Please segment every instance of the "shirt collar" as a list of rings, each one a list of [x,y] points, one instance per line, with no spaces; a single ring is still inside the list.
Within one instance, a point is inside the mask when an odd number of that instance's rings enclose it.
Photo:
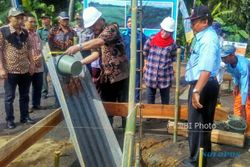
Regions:
[[[9,24],[10,32],[12,34],[16,32],[16,29],[12,26]],[[20,33],[24,33],[23,28],[21,28]]]
[[[210,26],[206,28],[200,32],[195,35],[196,39],[199,40],[202,38],[205,33],[206,32],[211,29],[211,26]]]

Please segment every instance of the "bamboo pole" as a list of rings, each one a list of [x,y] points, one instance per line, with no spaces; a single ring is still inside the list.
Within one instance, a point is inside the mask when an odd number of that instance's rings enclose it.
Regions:
[[[136,60],[136,52],[137,48],[136,41],[136,30],[137,24],[136,26],[137,8],[137,0],[132,0],[131,5],[132,12],[132,16],[131,21],[132,19],[131,38],[131,49],[130,68],[129,89],[129,95],[128,114],[127,118],[126,127],[124,141],[123,152],[122,163],[122,167],[131,167],[132,165],[132,160],[134,152],[134,138],[136,126],[135,127],[136,120],[136,116],[135,95],[135,90]]]
[[[177,139],[177,125],[178,121],[179,109],[180,108],[179,103],[179,94],[180,78],[180,60],[181,50],[179,47],[177,50],[177,60],[176,67],[177,65],[176,70],[176,83],[175,98],[175,110],[174,125],[174,131],[173,142],[176,143]]]
[[[200,148],[199,155],[199,165],[197,166],[202,167],[203,165],[203,155],[204,149],[202,148]]]
[[[140,61],[140,65],[139,69],[140,75],[140,84],[139,103],[139,107],[137,112],[139,112],[139,134],[138,139],[136,145],[136,153],[135,158],[136,156],[135,163],[135,167],[140,167],[141,155],[141,147],[142,131],[142,107],[141,109],[142,101],[142,81],[144,61],[143,54],[143,39],[142,18],[142,0],[140,0],[139,3],[140,5],[138,9],[139,19],[138,23],[139,21],[140,37],[140,48],[139,46],[140,52],[140,59],[136,61]],[[138,53],[138,50],[137,51]]]

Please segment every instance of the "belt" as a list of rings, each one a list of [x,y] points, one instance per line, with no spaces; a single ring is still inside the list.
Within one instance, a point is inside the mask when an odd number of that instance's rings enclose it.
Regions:
[[[208,81],[217,81],[217,78],[215,77],[209,77]],[[199,80],[195,80],[193,81],[189,81],[188,84],[192,85],[197,84],[195,83]]]

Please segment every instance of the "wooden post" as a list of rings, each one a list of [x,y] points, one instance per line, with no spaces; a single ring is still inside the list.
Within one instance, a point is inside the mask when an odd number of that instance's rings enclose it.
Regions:
[[[177,65],[176,70],[176,83],[175,98],[175,112],[174,123],[174,127],[173,142],[176,143],[177,137],[177,126],[179,111],[179,94],[180,78],[180,59],[181,49],[179,49],[181,48],[177,49],[177,62],[176,67]]]
[[[203,153],[204,149],[202,148],[200,148],[199,153],[199,167],[203,167]]]

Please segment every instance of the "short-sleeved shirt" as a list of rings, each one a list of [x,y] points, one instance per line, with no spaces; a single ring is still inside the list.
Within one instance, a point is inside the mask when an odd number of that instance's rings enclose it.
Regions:
[[[101,48],[101,62],[102,62],[101,66],[102,72],[100,78],[101,76],[101,82],[108,82],[112,83],[120,81],[129,77],[129,71],[128,60],[125,53],[125,47],[119,32],[118,28],[114,25],[113,24],[105,27],[101,34],[97,37],[103,39],[105,43]]]
[[[246,105],[247,98],[249,95],[250,88],[249,90],[250,84],[250,61],[247,59],[241,56],[239,56],[237,55],[236,57],[238,61],[237,62],[236,67],[233,68],[230,64],[227,64],[226,67],[227,71],[232,74],[233,80],[235,85],[239,87],[242,99],[242,105]]]
[[[7,25],[0,28],[9,28],[10,32],[7,37],[4,38],[4,36],[0,30],[0,50],[2,51],[3,55],[3,66],[7,73],[14,74],[24,74],[29,72],[29,65],[30,63],[29,58],[31,47],[31,43],[28,37],[28,32],[22,28],[20,33],[18,35],[15,29],[11,26]],[[11,39],[14,39],[13,43],[10,43]],[[19,43],[17,44],[15,46],[15,43]]]
[[[55,27],[50,30],[49,37],[48,37],[50,49],[53,51],[66,51],[69,47],[74,45],[74,37],[77,37],[77,35],[75,31],[73,29],[69,28],[67,33],[64,32],[60,26],[59,27]]]
[[[221,58],[220,57],[220,45],[218,37],[216,33],[213,28],[210,25],[209,27],[200,32],[196,34],[192,42],[191,47],[191,55],[186,67],[186,71],[185,78],[187,82],[190,82],[198,80],[201,72],[203,71],[207,71],[211,73],[209,77],[216,77],[220,67]]]
[[[146,55],[144,55],[147,60],[147,64],[146,65],[147,69],[144,73],[144,79],[146,86],[153,88],[158,88],[162,89],[171,86],[171,83],[174,78],[173,64],[172,64],[175,59],[175,57],[171,55],[171,52],[176,51],[177,47],[175,43],[171,45],[165,47],[151,46],[150,44],[153,37],[151,37],[151,38],[147,40],[144,46],[143,50],[145,54]]]

